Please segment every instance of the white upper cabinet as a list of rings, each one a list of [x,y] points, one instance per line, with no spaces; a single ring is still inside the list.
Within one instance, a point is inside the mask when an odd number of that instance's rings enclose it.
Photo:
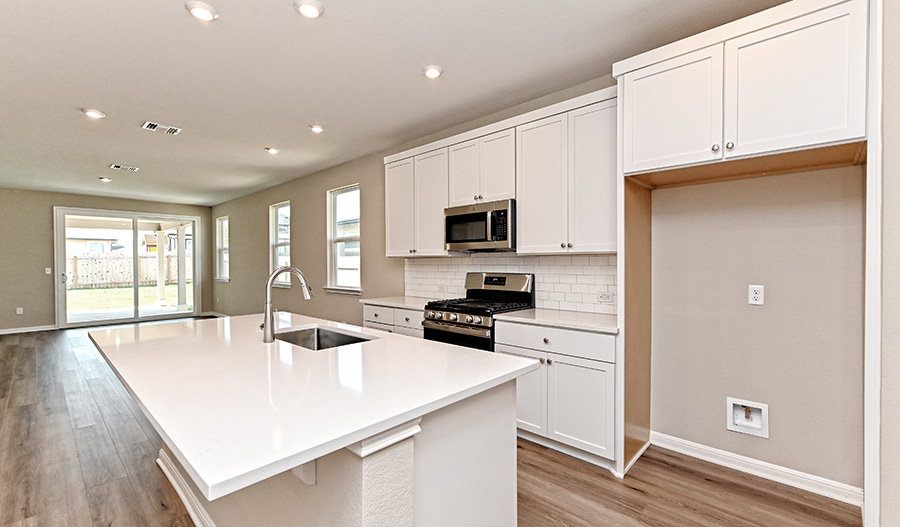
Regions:
[[[647,171],[662,167],[697,163],[721,159],[723,76],[723,46],[719,44],[624,75],[624,173]]]
[[[385,165],[385,194],[386,228],[385,238],[386,256],[410,256],[415,243],[415,216],[414,169],[413,158],[410,158]]]
[[[415,168],[415,208],[416,219],[414,256],[445,256],[449,254],[444,248],[445,237],[444,210],[448,205],[448,152],[446,147],[435,152],[419,155],[414,158]]]
[[[616,209],[616,129],[617,113],[615,100],[609,100],[517,127],[517,252],[525,254],[553,254],[613,252],[617,250]]]
[[[517,252],[534,254],[566,252],[568,205],[568,115],[562,114],[543,119],[517,127],[517,187],[516,218]]]
[[[449,198],[450,207],[505,199],[515,198],[515,129],[509,129],[449,147]]]
[[[386,255],[390,257],[435,256],[445,256],[449,253],[444,250],[444,235],[443,212],[448,202],[448,173],[447,148],[437,150],[385,165]]]
[[[567,252],[574,253],[616,252],[617,248],[617,189],[616,162],[617,106],[614,99],[568,113],[568,132],[568,229]]]
[[[647,54],[647,67],[636,67],[641,58],[629,59],[621,79],[624,90],[623,137],[623,170],[626,175],[684,166],[856,141],[865,139],[866,69],[866,0],[824,1],[813,12],[797,12],[801,5],[789,3],[766,12],[767,18],[750,17]],[[717,39],[719,41],[695,51],[686,46]],[[783,16],[783,22],[773,23],[772,17]]]
[[[856,1],[839,5],[725,42],[725,96],[726,106],[724,134],[725,158],[736,157],[863,138],[865,134],[866,72],[866,18],[865,3]]]

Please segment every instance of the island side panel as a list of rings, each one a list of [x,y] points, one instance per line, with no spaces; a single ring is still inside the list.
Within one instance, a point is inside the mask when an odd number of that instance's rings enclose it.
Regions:
[[[516,460],[516,383],[514,380],[425,416],[420,424],[422,431],[415,436],[415,459],[414,510],[416,527],[513,527],[517,524]]]

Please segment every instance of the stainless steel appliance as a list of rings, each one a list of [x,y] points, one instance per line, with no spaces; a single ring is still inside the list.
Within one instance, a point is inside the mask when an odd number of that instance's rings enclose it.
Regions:
[[[534,307],[534,275],[517,273],[466,273],[466,298],[433,301],[426,304],[423,325],[425,339],[449,343],[490,351],[494,351],[494,315],[501,313]]]
[[[515,250],[515,199],[504,200],[449,208],[444,210],[445,224],[445,249],[452,251],[472,252],[485,251],[510,251]]]

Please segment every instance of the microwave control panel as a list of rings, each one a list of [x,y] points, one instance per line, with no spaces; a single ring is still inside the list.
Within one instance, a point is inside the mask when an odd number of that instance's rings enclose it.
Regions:
[[[508,210],[498,210],[491,213],[492,241],[503,241],[508,239]]]

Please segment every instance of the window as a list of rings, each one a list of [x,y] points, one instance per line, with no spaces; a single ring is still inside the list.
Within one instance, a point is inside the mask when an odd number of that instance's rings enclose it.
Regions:
[[[290,254],[290,201],[270,205],[270,272],[278,267],[291,265]],[[275,284],[287,287],[290,287],[291,274],[285,272],[276,279]]]
[[[216,252],[217,256],[216,263],[216,280],[228,281],[230,277],[229,256],[229,216],[224,216],[216,219]]]
[[[359,292],[361,288],[360,263],[360,193],[359,184],[328,191],[328,217],[329,227],[328,231],[329,245],[329,287],[338,292]]]

